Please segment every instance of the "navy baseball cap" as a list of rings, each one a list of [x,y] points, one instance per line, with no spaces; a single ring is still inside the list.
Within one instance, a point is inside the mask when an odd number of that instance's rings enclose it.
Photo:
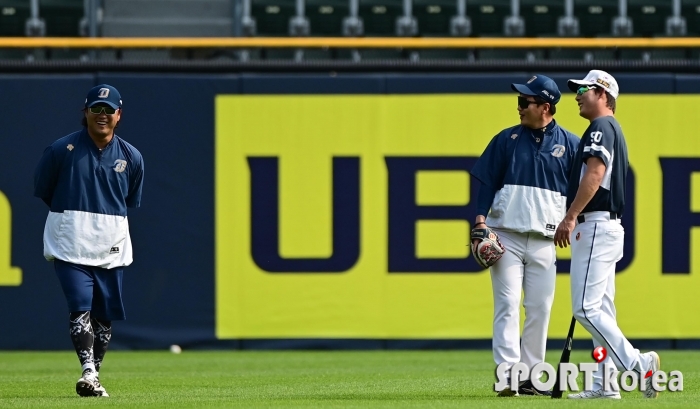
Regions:
[[[104,103],[115,109],[121,108],[122,104],[121,95],[117,89],[107,84],[102,84],[92,88],[88,93],[85,102],[85,108],[88,108],[99,103]]]
[[[546,76],[537,74],[528,80],[526,84],[511,84],[511,89],[524,95],[541,97],[545,101],[555,105],[560,99],[561,93],[555,81]]]

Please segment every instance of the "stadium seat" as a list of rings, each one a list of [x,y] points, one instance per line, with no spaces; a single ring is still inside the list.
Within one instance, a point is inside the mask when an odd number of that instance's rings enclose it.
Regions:
[[[672,11],[671,0],[628,0],[628,6],[627,8],[628,16],[632,19],[633,23],[634,36],[649,37],[660,36],[664,36],[666,31],[665,28],[666,19],[672,15]]]
[[[69,37],[75,37],[80,36],[80,31],[79,24],[84,15],[84,4],[83,0],[40,0],[40,17],[45,20],[46,28],[46,36]]]
[[[671,48],[667,49],[651,49],[651,59],[683,59],[687,58],[687,50],[682,48],[673,49],[675,48]]]
[[[334,59],[335,50],[327,49],[314,48],[310,49],[303,49],[303,59],[307,61],[310,60],[329,60]]]
[[[473,49],[464,49],[455,48],[451,49],[427,49],[419,51],[419,55],[421,60],[438,59],[450,59],[471,60],[475,59],[475,53]]]
[[[681,11],[682,16],[685,17],[689,36],[700,36],[700,0],[682,0]]]
[[[629,48],[620,48],[617,52],[619,59],[624,60],[642,60],[650,57],[651,54],[649,49]]]
[[[261,51],[261,59],[268,60],[293,60],[294,58],[295,50],[291,48],[262,48]]]
[[[616,58],[616,50],[610,49],[596,49],[598,50],[593,50],[591,51],[593,58],[593,60],[615,60]]]
[[[539,60],[544,58],[544,51],[537,49],[529,49],[521,48],[513,49],[491,48],[477,49],[477,55],[479,60],[526,60],[534,57],[534,59]]]
[[[406,51],[401,49],[362,49],[358,50],[362,60],[374,60],[397,59],[404,59],[405,57]]]
[[[359,5],[359,16],[363,19],[365,34],[367,36],[395,36],[396,30],[395,28],[396,20],[403,12],[402,0],[360,0]]]
[[[594,61],[599,60],[612,60],[616,59],[616,50],[612,49],[553,49],[549,50],[549,59],[556,60],[585,60],[590,58]]]
[[[653,59],[657,60],[662,59],[682,59],[686,58],[686,49],[680,48],[650,48],[645,49],[635,48],[622,48],[618,50],[619,59],[626,60],[649,60]]]
[[[347,0],[307,0],[305,8],[308,19],[309,17],[311,33],[312,36],[342,36],[342,20],[349,15],[349,5]]]
[[[583,37],[593,37],[610,36],[611,32],[612,19],[618,15],[618,0],[574,0],[574,15],[579,19],[580,35]]]
[[[294,0],[251,0],[251,14],[256,19],[257,27],[257,35],[262,36],[287,36],[289,32],[289,18],[295,14],[295,4]]]
[[[521,0],[520,5],[520,14],[525,20],[525,35],[529,37],[557,36],[557,25],[558,19],[564,15],[564,0]]]
[[[249,49],[244,49],[228,50],[227,52],[213,58],[212,59],[226,60],[247,61],[257,61],[261,60],[261,53],[262,53],[260,48],[247,48]],[[245,54],[245,56],[242,55]]]
[[[452,17],[456,15],[456,0],[414,0],[413,5],[413,14],[418,20],[419,32],[420,36],[450,36],[450,21]]]
[[[0,60],[25,60],[29,51],[30,50],[13,48],[11,49],[0,49]]]
[[[301,61],[328,60],[334,59],[335,55],[338,51],[331,49],[307,48],[308,49],[285,48],[261,48],[259,49],[249,50],[249,60],[278,60],[295,61],[300,51]]]
[[[339,49],[332,50],[332,56],[334,60],[353,60],[353,54],[358,50],[355,50],[347,48],[337,48]]]
[[[46,36],[58,36],[75,37],[80,35],[79,24],[84,14],[83,6],[83,0],[40,0],[39,5],[39,17],[46,22]],[[0,3],[0,36],[25,36],[25,24],[30,15],[30,2],[26,0],[2,0]]]
[[[51,48],[45,50],[46,58],[52,60],[75,60],[80,59],[85,54],[86,56],[87,50],[75,48]]]
[[[121,51],[121,59],[130,61],[145,60],[167,60],[171,58],[171,50],[159,49],[150,50],[148,49],[125,49]]]
[[[103,11],[102,34],[107,37],[224,37],[231,36],[232,19],[231,2],[227,0],[199,0],[195,1],[185,0],[103,0]]]
[[[581,60],[585,59],[587,50],[584,49],[558,48],[549,50],[548,57],[553,60]]]
[[[3,0],[0,3],[0,36],[25,36],[25,23],[30,15],[29,2],[25,0]]]
[[[471,17],[472,23],[473,35],[481,37],[499,37],[503,36],[504,28],[504,19],[511,14],[510,0],[467,0],[467,15]]]

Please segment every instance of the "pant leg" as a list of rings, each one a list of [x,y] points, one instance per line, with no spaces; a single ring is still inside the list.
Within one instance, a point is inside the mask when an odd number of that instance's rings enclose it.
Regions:
[[[633,348],[618,326],[614,315],[603,309],[603,303],[611,276],[615,276],[615,264],[622,258],[624,230],[618,222],[611,222],[588,222],[579,224],[573,231],[571,272],[572,308],[577,321],[590,332],[594,339],[604,346],[619,371],[634,370],[642,373],[649,364],[637,349]]]
[[[601,308],[604,313],[616,318],[616,309],[614,304],[615,292],[615,274],[609,275],[606,290],[602,300]],[[614,363],[609,354],[605,360],[599,363],[598,371],[594,372],[593,379],[593,390],[598,390],[603,389],[603,379],[604,369],[606,364],[613,367],[611,376],[615,384],[617,384],[616,376],[614,368]],[[594,348],[601,346],[605,346],[593,339]]]
[[[122,285],[124,268],[120,267],[111,269],[107,269],[96,267],[92,267],[94,278],[95,276],[95,289],[92,304],[92,316],[97,319],[108,321],[125,320],[125,309],[123,304]]]
[[[491,275],[494,303],[493,342],[493,353],[496,366],[505,362],[509,363],[508,369],[521,360],[520,347],[520,309],[524,263],[521,256],[524,243],[522,236],[516,233],[498,231],[499,237],[506,250],[502,258],[492,266],[490,271]]]
[[[553,241],[536,234],[530,234],[526,248],[523,284],[524,300],[524,307],[526,316],[521,343],[521,361],[531,368],[536,364],[545,361],[547,335],[555,289],[556,271],[556,252]]]
[[[61,260],[55,259],[53,263],[55,271],[60,283],[68,305],[69,312],[74,312],[91,311],[92,307],[94,279],[88,267],[66,262]]]

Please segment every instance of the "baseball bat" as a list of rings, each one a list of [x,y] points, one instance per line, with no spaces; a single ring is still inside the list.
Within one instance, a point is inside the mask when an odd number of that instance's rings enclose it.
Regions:
[[[552,392],[552,398],[557,399],[561,398],[563,394],[561,384],[560,385],[559,373],[560,365],[563,363],[568,363],[570,359],[570,354],[571,354],[573,338],[576,321],[575,317],[572,317],[570,326],[566,340],[559,363],[556,374],[557,378]]]

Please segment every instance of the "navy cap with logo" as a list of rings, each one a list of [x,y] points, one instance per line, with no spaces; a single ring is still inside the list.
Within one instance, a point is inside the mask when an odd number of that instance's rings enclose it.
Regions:
[[[511,89],[524,95],[541,97],[545,101],[554,105],[558,103],[561,97],[561,93],[555,81],[546,76],[537,74],[528,80],[526,84],[511,84]]]
[[[115,109],[121,108],[122,104],[121,95],[117,89],[107,84],[102,84],[92,88],[88,93],[85,102],[85,108],[88,108],[97,104],[102,103],[106,104]]]

